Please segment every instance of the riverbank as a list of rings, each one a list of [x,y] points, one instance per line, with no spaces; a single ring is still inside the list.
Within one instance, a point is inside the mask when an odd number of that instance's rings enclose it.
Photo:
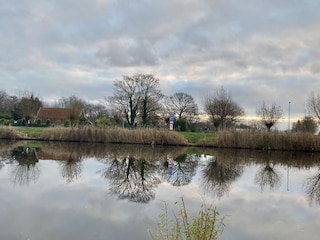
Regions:
[[[221,131],[217,133],[191,133],[171,131],[167,129],[141,128],[133,129],[114,127],[94,127],[92,126],[86,127],[67,128],[63,127],[41,128],[21,127],[12,127],[0,126],[0,139],[25,140],[56,141],[83,142],[118,143],[157,145],[191,146],[204,147],[230,148],[265,150],[298,151],[313,152],[320,152],[320,137],[315,135],[304,133],[282,133],[259,131],[239,131],[231,130]]]

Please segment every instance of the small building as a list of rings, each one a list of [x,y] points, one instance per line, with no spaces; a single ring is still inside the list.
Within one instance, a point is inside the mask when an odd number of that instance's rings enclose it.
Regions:
[[[80,124],[84,125],[88,124],[91,125],[91,121],[88,119],[86,117],[83,110],[75,112],[75,111],[69,108],[53,108],[41,107],[38,111],[35,120],[36,123],[44,124],[48,125],[48,123],[55,125],[63,125],[80,123]]]

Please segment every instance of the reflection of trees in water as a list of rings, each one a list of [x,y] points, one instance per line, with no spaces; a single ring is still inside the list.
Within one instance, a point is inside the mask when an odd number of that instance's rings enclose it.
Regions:
[[[67,160],[59,161],[61,172],[63,178],[67,180],[65,181],[69,183],[76,181],[81,175],[83,165],[82,164],[82,159],[81,157],[77,155],[73,155],[70,153],[69,157]]]
[[[29,185],[31,181],[32,182],[36,181],[40,175],[40,170],[37,165],[38,159],[37,160],[37,155],[35,149],[30,148],[18,147],[19,148],[15,148],[12,152],[12,158],[17,161],[18,164],[14,164],[13,167],[11,174],[13,183],[15,184],[24,185]]]
[[[227,159],[221,159],[219,162],[216,157],[212,157],[209,161],[205,168],[203,170],[203,187],[206,192],[211,192],[220,198],[226,193],[230,191],[232,182],[234,182],[237,178],[241,176],[243,170],[241,166],[236,164],[230,164]]]
[[[146,203],[155,198],[154,188],[160,183],[160,179],[156,175],[156,165],[144,159],[137,159],[131,156],[122,160],[114,159],[109,167],[101,171],[103,177],[110,179],[110,190],[112,194],[118,195],[120,199],[127,199],[134,202]]]
[[[195,154],[182,154],[173,160],[169,157],[165,163],[164,166],[162,173],[161,173],[164,178],[174,186],[181,186],[189,184],[191,182],[192,178],[196,173],[196,169],[198,165],[199,160],[199,156]]]
[[[274,166],[270,161],[270,157],[269,153],[265,153],[264,158],[265,162],[266,161],[265,165],[261,165],[261,166],[260,170],[256,173],[255,177],[254,182],[260,186],[261,190],[262,191],[263,191],[265,187],[269,186],[270,190],[274,190],[280,186],[281,184],[281,173],[277,171],[277,170]]]
[[[305,190],[308,197],[309,201],[311,204],[314,203],[320,205],[320,173],[317,173],[317,174],[309,178],[305,181]]]

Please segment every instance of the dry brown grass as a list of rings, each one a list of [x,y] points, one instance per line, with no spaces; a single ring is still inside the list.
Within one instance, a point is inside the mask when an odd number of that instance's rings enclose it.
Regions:
[[[215,144],[217,147],[240,148],[254,149],[271,150],[314,151],[320,151],[320,137],[311,134],[303,133],[282,133],[268,132],[234,131],[223,131],[218,134],[217,140]]]
[[[27,135],[23,133],[18,131],[12,127],[4,126],[0,126],[0,139],[8,139],[13,140],[26,138],[27,136]]]
[[[113,127],[108,128],[88,126],[89,127],[69,128],[60,127],[48,128],[44,129],[42,134],[41,139],[45,140],[60,141],[90,142],[113,143],[130,143],[143,144],[166,145],[182,145],[186,143],[186,141],[184,137],[173,131],[170,131],[166,129],[158,129],[148,128],[132,129]]]

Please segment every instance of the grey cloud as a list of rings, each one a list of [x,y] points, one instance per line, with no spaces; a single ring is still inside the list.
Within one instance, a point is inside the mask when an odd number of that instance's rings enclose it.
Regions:
[[[299,112],[303,112],[303,104],[309,92],[320,87],[319,79],[320,65],[318,60],[320,56],[319,10],[320,2],[316,0],[302,1],[277,0],[263,1],[248,0],[241,2],[234,0],[216,0],[182,1],[178,0],[150,1],[145,0],[135,1],[90,0],[51,1],[5,1],[0,0],[0,80],[2,87],[11,91],[18,88],[34,89],[46,98],[78,94],[85,99],[100,98],[111,93],[112,81],[124,75],[146,72],[156,75],[161,81],[161,87],[165,94],[183,91],[194,95],[200,105],[202,94],[223,85],[231,90],[236,100],[246,109],[254,109],[261,99],[278,101],[285,106],[287,99],[299,100]],[[62,88],[61,84],[69,87]]]
[[[107,64],[107,66],[129,66],[150,65],[155,65],[157,62],[157,57],[155,52],[152,47],[152,46],[149,42],[141,40],[129,39],[119,39],[106,42],[105,45],[96,52],[96,56],[98,60],[103,62]]]

